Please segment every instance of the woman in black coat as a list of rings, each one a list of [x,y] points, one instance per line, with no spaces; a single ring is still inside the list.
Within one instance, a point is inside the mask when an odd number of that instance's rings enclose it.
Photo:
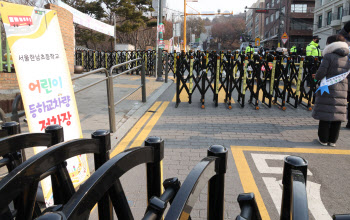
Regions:
[[[321,145],[328,145],[334,147],[339,135],[340,128],[342,122],[346,121],[347,104],[348,80],[346,77],[339,82],[328,87],[330,93],[324,92],[322,93],[322,89],[316,92],[316,100],[312,115],[314,119],[320,120],[318,132],[319,139],[318,140]],[[350,63],[348,58],[349,48],[343,36],[339,35],[334,35],[327,38],[327,45],[323,52],[323,59],[314,79],[321,80],[325,77],[328,79],[339,75],[348,72],[350,68]]]

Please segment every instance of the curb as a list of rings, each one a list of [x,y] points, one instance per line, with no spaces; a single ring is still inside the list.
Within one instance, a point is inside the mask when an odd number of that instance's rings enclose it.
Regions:
[[[115,133],[111,134],[111,147],[112,145],[111,152],[116,146],[124,137],[137,122],[148,110],[165,91],[173,84],[173,80],[168,80],[168,83],[164,83],[154,94],[149,97],[146,103],[141,104],[139,108],[137,110],[133,109],[130,110],[126,115],[130,115],[131,112],[131,116],[124,122],[122,122],[118,123],[117,127],[117,131]]]

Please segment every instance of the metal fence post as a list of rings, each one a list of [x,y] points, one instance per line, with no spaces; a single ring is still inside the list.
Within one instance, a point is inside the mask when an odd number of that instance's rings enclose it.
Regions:
[[[52,185],[52,189],[54,201],[55,204],[63,204],[67,203],[70,198],[75,192],[75,190],[69,174],[67,169],[66,168],[67,164],[65,161],[64,163],[57,165],[57,171],[54,175],[53,174],[51,179]],[[64,136],[63,127],[59,125],[50,125],[45,129],[45,133],[47,133],[51,134],[51,143],[50,147],[59,143],[64,142]]]
[[[146,94],[146,86],[145,73],[146,75],[145,66],[145,62],[142,62],[141,72],[141,76],[142,92],[142,102],[146,102],[147,97]]]
[[[159,137],[151,136],[153,137],[148,137],[146,141],[145,142],[145,146],[151,146],[154,150],[154,163],[148,163],[146,164],[147,186],[147,204],[153,196],[160,197],[162,193],[162,160],[164,157],[164,140]]]
[[[91,134],[93,139],[97,139],[97,140],[101,141],[99,142],[100,154],[94,154],[94,156],[95,170],[96,170],[109,160],[109,150],[111,149],[110,132],[106,130],[98,130]],[[106,192],[106,193],[101,199],[98,203],[98,211],[99,219],[109,220],[113,220],[113,208],[109,198],[108,192]]]
[[[292,172],[295,171],[299,171],[303,174],[305,182],[306,184],[307,176],[307,172],[308,162],[302,158],[301,157],[293,156],[289,156],[284,159],[284,165],[282,182],[283,186],[282,200],[281,209],[281,214],[280,219],[283,220],[289,220],[291,215],[292,210],[290,209],[291,207],[292,178]]]
[[[25,153],[24,148],[23,150],[16,152],[11,153],[7,155],[4,155],[4,157],[10,157],[14,158],[13,165],[11,162],[11,164],[7,166],[9,171],[11,171],[17,166],[21,163],[26,160],[25,155]],[[2,129],[7,131],[8,136],[18,134],[21,132],[20,129],[20,125],[18,122],[12,121],[11,122],[7,122],[3,124],[2,125]]]
[[[169,55],[167,52],[165,55],[165,60],[166,64],[165,69],[165,83],[168,83],[168,79],[169,67]]]
[[[212,220],[224,220],[224,197],[225,179],[225,175],[227,167],[227,160],[228,150],[224,147],[220,145],[213,145],[209,147],[207,152],[207,156],[211,156],[220,157],[219,161],[216,162],[215,167],[217,175],[216,175],[209,180],[208,187],[208,208],[207,219]]]
[[[106,69],[108,79],[107,80],[106,82],[107,86],[108,105],[109,117],[110,130],[112,133],[116,132],[116,128],[115,113],[114,98],[114,94],[113,81],[112,74],[111,70],[108,74],[108,72]]]

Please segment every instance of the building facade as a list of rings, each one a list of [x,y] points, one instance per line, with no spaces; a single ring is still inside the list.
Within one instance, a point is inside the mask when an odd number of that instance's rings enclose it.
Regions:
[[[264,34],[264,27],[263,23],[265,18],[265,14],[263,13],[255,13],[257,12],[253,9],[248,9],[248,11],[246,13],[246,33],[251,40],[254,41],[255,38],[262,38]],[[259,0],[253,4],[250,8],[263,8],[265,4],[265,0]]]
[[[304,48],[307,46],[312,39],[314,19],[314,15],[313,13],[315,5],[315,0],[265,0],[263,1],[259,0],[250,8],[257,8],[268,9],[268,13],[262,14],[256,13],[254,9],[248,10],[246,14],[246,31],[249,36],[250,33],[253,39],[256,37],[255,33],[259,32],[262,45],[267,48],[278,47],[278,43],[280,42],[282,47],[286,47],[289,48],[294,45]],[[284,46],[280,38],[285,31],[289,37],[289,39]]]
[[[314,35],[318,35],[321,39],[319,44],[322,50],[326,44],[326,40],[328,36],[336,34],[339,32],[346,22],[350,21],[350,2],[347,0],[317,0],[316,2],[314,14]]]

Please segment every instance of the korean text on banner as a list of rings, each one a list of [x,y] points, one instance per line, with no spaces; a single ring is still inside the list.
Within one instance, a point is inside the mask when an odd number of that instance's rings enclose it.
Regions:
[[[2,18],[14,63],[30,132],[44,132],[45,126],[56,124],[63,126],[65,141],[82,137],[82,134],[78,112],[66,55],[57,15],[56,11],[36,8],[28,6],[14,4],[0,1],[0,11]],[[86,155],[81,155],[67,160],[67,168],[75,187],[90,176]],[[53,205],[53,201],[50,178],[45,178],[42,183],[42,186],[45,199],[47,205]],[[45,149],[45,147],[36,147],[33,152],[37,153]]]

